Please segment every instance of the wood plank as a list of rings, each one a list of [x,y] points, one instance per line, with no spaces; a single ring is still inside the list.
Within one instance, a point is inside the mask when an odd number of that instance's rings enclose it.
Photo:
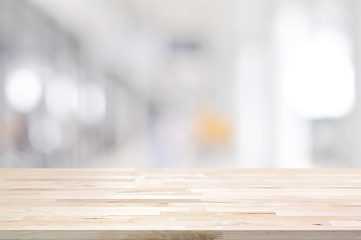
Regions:
[[[27,239],[68,240],[98,239],[102,240],[131,239],[207,239],[291,240],[361,240],[361,169],[198,169],[0,169],[0,240]]]

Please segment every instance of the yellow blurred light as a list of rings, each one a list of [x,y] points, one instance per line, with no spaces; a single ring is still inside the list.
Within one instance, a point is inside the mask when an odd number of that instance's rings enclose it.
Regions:
[[[231,125],[229,120],[227,117],[220,113],[212,111],[206,111],[198,114],[197,119],[196,129],[199,137],[204,143],[213,144],[218,144],[220,145],[229,143],[231,139]]]

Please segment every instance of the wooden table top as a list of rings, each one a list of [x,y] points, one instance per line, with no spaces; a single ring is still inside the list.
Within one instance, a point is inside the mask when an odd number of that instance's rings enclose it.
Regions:
[[[0,239],[46,239],[50,240],[135,239],[198,239],[297,240],[330,240],[361,240],[361,169],[320,169],[298,170],[274,169],[86,169],[0,169]]]

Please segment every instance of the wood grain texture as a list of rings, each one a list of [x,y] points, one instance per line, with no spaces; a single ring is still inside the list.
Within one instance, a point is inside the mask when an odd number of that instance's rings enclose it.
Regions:
[[[0,169],[0,239],[84,240],[147,239],[205,239],[289,240],[361,240],[361,169],[311,169],[307,170],[267,169]]]

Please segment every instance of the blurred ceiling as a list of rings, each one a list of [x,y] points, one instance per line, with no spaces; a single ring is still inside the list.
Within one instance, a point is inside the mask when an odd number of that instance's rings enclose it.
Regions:
[[[152,86],[152,91],[157,90],[164,92],[169,92],[169,95],[176,95],[182,87],[195,92],[206,87],[204,82],[214,82],[225,75],[230,65],[229,61],[235,53],[234,46],[237,41],[235,34],[237,30],[237,1],[199,0],[95,0],[31,0],[51,16],[55,18],[61,25],[80,39],[88,54],[92,55],[91,59],[95,60],[106,68],[110,68],[118,72],[122,76],[130,74],[127,78],[132,80],[132,84],[146,95],[146,91]],[[173,42],[179,40],[186,41],[181,48],[200,45],[201,53],[178,54],[174,63],[174,54],[169,56]],[[154,69],[162,69],[162,73],[154,72]],[[177,76],[170,81],[169,76]]]

